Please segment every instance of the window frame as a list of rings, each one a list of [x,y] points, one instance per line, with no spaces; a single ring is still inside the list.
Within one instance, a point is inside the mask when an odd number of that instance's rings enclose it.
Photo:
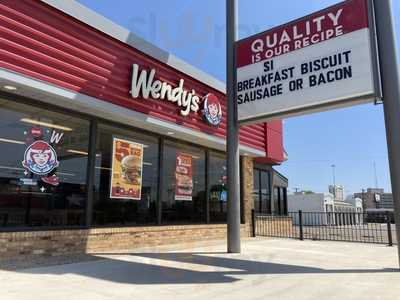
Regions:
[[[165,144],[168,142],[181,144],[197,148],[205,153],[205,173],[206,195],[206,222],[201,224],[214,224],[210,222],[209,201],[210,157],[212,153],[219,155],[226,156],[226,152],[217,149],[209,148],[204,146],[157,133],[144,129],[116,122],[103,118],[85,113],[79,112],[73,110],[20,95],[16,95],[2,91],[0,91],[0,99],[2,99],[36,107],[45,106],[46,110],[58,113],[68,114],[72,117],[79,118],[89,122],[88,161],[87,165],[86,180],[87,189],[86,194],[85,221],[85,225],[57,226],[23,227],[0,227],[0,232],[46,231],[61,230],[78,230],[94,228],[106,228],[110,226],[106,226],[93,225],[92,220],[94,187],[95,161],[98,127],[102,124],[127,130],[133,130],[145,135],[150,135],[159,140],[159,148],[158,153],[159,157],[158,192],[156,222],[157,225],[169,225],[162,222],[162,190],[164,183],[161,175],[164,170],[164,162]],[[148,225],[120,225],[112,227],[145,227]],[[195,223],[183,223],[179,225],[195,225]],[[243,185],[243,176],[240,176],[240,184]],[[241,207],[243,207],[243,200],[240,196]],[[243,210],[242,208],[241,219],[243,224]],[[221,224],[217,222],[215,224]]]

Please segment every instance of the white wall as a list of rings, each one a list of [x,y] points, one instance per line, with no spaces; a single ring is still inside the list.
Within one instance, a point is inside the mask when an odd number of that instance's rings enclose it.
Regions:
[[[327,225],[327,215],[324,214],[325,210],[325,204],[334,205],[332,194],[316,193],[314,194],[300,194],[288,195],[288,213],[292,212],[293,222],[295,224],[299,224],[298,215],[298,211],[302,209],[303,215],[303,225]],[[318,214],[306,214],[309,213],[320,213]]]
[[[324,206],[324,201],[325,195],[322,193],[318,193],[314,194],[300,194],[288,195],[288,211],[291,212],[297,212],[301,210],[305,212],[321,212],[325,211]]]

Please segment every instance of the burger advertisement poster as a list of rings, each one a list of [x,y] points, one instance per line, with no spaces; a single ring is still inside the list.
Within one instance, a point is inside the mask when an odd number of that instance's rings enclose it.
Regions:
[[[178,152],[176,158],[176,168],[175,173],[176,181],[175,196],[175,200],[192,201],[193,183],[192,170],[193,170],[192,166],[193,158],[191,155],[183,153]]]
[[[141,198],[143,155],[143,146],[144,145],[127,140],[113,137],[113,142],[112,167],[111,177],[110,198],[140,200]]]

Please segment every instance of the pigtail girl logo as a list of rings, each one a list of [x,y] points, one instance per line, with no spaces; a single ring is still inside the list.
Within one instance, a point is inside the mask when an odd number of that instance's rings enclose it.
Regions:
[[[210,124],[214,126],[218,126],[221,123],[222,119],[222,109],[220,103],[218,99],[214,94],[210,93],[203,98],[203,114],[206,121]]]
[[[59,179],[56,174],[50,175],[59,165],[59,163],[55,149],[51,145],[45,141],[41,139],[43,134],[40,129],[34,128],[31,131],[31,135],[37,139],[37,140],[30,144],[25,151],[24,155],[24,159],[22,162],[23,167],[26,169],[25,174],[28,175],[28,172],[38,175],[43,182],[51,185],[56,186],[59,184]],[[57,133],[53,131],[52,136],[51,134],[50,142],[54,142],[57,144],[61,139],[64,133]]]
[[[57,154],[53,147],[46,142],[41,140],[32,143],[26,150],[24,156],[24,160],[22,163],[23,166],[31,172],[40,176],[45,176],[57,167],[58,167],[59,163],[57,159]]]

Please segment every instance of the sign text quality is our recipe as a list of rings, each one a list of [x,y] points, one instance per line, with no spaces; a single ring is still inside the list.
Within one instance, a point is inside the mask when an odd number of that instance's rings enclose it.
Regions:
[[[282,118],[363,103],[372,102],[380,97],[380,78],[378,70],[377,53],[373,11],[369,9],[369,0],[348,0],[320,11],[237,42],[237,90],[238,118],[241,125],[265,121],[274,118]]]
[[[254,40],[251,45],[252,56],[251,57],[253,63],[279,55],[303,48],[344,34],[343,25],[339,22],[342,15],[343,9],[338,9],[337,11],[324,14],[303,22],[270,34],[266,34],[265,37]],[[321,25],[325,23],[325,27]]]

